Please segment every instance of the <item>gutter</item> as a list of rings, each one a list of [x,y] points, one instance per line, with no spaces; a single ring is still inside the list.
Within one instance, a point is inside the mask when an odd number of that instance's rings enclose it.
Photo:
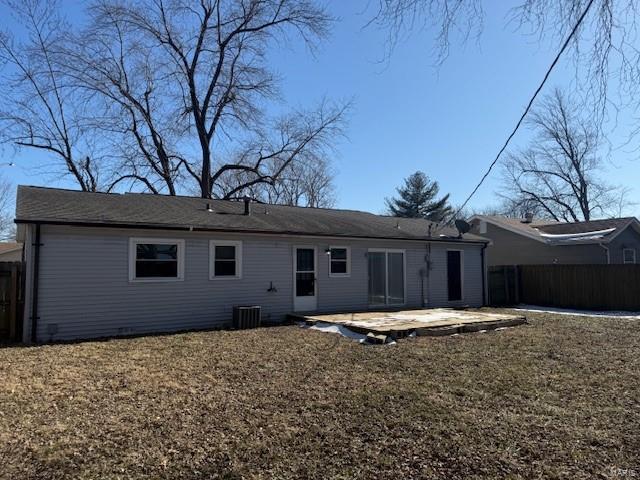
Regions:
[[[32,288],[31,323],[31,342],[36,344],[37,336],[37,327],[39,318],[38,313],[38,299],[39,277],[40,250],[41,244],[41,225],[38,223],[35,224],[35,241],[31,244],[35,247],[33,259],[34,263],[33,270]]]
[[[46,220],[28,220],[16,219],[13,221],[17,224],[51,225],[66,226],[74,226],[104,228],[139,229],[196,232],[242,233],[247,234],[273,235],[318,238],[353,239],[384,240],[403,241],[426,242],[485,245],[489,242],[485,240],[470,240],[451,238],[444,239],[434,238],[381,237],[374,237],[363,235],[342,235],[319,233],[304,233],[293,231],[284,231],[280,232],[267,230],[227,228],[216,228],[170,225],[144,224],[116,223]]]

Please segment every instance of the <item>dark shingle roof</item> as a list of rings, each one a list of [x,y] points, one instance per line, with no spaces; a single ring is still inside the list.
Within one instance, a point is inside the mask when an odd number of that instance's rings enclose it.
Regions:
[[[251,215],[245,215],[243,202],[204,199],[200,198],[145,194],[118,194],[96,193],[28,186],[18,186],[16,217],[16,223],[46,223],[79,224],[157,228],[255,232],[308,235],[381,238],[418,240],[427,238],[430,221],[389,217],[359,211],[282,206],[253,203]],[[433,240],[455,240],[458,231],[450,228],[436,228],[432,229]],[[486,242],[483,238],[466,233],[463,241]],[[214,212],[206,211],[209,203]]]

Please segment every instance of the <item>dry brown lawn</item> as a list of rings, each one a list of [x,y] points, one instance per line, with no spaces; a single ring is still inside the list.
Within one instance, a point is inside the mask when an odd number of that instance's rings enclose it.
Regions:
[[[497,332],[468,334],[456,337],[409,339],[392,346],[365,347],[333,335],[304,330],[294,326],[234,332],[219,331],[26,348],[0,348],[0,479],[222,478],[460,478],[640,478],[640,324],[630,320],[530,314],[530,324]]]

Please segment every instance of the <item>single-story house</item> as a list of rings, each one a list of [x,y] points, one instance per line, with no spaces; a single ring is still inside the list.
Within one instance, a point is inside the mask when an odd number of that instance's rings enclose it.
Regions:
[[[471,233],[461,236],[453,229],[440,229],[426,220],[386,217],[360,211],[268,205],[249,201],[226,201],[165,195],[92,193],[21,185],[18,189],[16,218],[19,239],[25,243],[25,288],[24,341],[48,341],[224,327],[231,323],[233,305],[261,305],[263,321],[273,323],[281,321],[291,312],[350,312],[370,309],[473,306],[483,305],[485,288],[484,249],[488,241]]]
[[[487,249],[487,266],[506,265],[569,264],[634,264],[640,261],[640,223],[635,217],[607,219],[568,223],[537,220],[531,216],[523,219],[508,218],[501,216],[475,215],[470,220],[472,227],[471,232],[491,240],[491,244]]]
[[[22,259],[22,244],[14,242],[0,242],[0,262],[20,262]]]

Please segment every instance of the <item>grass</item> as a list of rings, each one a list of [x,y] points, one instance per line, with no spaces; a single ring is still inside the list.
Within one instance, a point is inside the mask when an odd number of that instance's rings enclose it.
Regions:
[[[408,339],[393,346],[367,347],[330,335],[289,326],[238,332],[209,332],[61,345],[0,349],[0,478],[14,479],[45,478],[184,478],[188,479],[233,478],[627,478],[640,475],[640,325],[631,320],[529,314],[530,324],[497,332],[468,334],[456,337]]]

